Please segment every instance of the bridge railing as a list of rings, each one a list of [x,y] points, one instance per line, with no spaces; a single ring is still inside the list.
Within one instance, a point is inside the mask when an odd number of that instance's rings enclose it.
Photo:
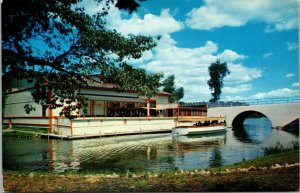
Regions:
[[[299,103],[299,97],[297,96],[293,96],[295,97],[284,97],[272,98],[256,99],[252,99],[236,101],[220,101],[213,103],[208,103],[208,108],[218,107],[222,107],[241,106],[245,106],[256,105],[273,104],[292,103]]]

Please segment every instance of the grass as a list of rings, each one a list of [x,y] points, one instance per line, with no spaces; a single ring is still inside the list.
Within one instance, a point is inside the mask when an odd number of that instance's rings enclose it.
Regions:
[[[3,127],[2,134],[3,137],[9,137],[24,138],[28,138],[37,137],[39,134],[44,133],[48,133],[48,129],[46,128],[36,128],[18,127],[12,127],[8,132],[8,127]]]
[[[215,168],[211,168],[212,171],[219,171],[228,169],[239,168],[247,168],[252,166],[259,167],[267,167],[275,164],[279,164],[282,165],[286,163],[299,163],[299,151],[295,151],[288,151],[284,152],[276,153],[262,157],[257,158],[252,160],[249,160],[241,162],[236,163],[232,165],[227,166],[223,166]]]
[[[11,192],[68,192],[72,191],[81,192],[118,192],[122,191],[141,192],[151,192],[168,191],[172,192],[181,191],[191,191],[195,192],[204,191],[291,191],[299,191],[299,167],[284,167],[274,170],[270,169],[264,170],[256,170],[245,173],[228,173],[220,172],[229,169],[235,169],[252,166],[259,167],[269,167],[275,164],[282,165],[286,163],[299,163],[299,151],[288,151],[266,156],[264,157],[238,163],[233,165],[215,168],[208,168],[211,172],[216,171],[216,174],[206,176],[198,174],[192,175],[190,170],[190,174],[177,174],[181,171],[170,171],[157,173],[156,177],[150,177],[154,174],[144,173],[136,174],[137,177],[132,176],[129,177],[124,174],[119,174],[120,176],[116,178],[106,178],[104,174],[90,173],[77,173],[71,172],[62,174],[43,172],[24,172],[4,171],[4,190]]]
[[[11,132],[2,132],[2,136],[5,137],[10,137],[25,138],[29,138],[34,137],[37,135],[32,133],[26,132],[13,131]]]
[[[290,147],[285,147],[281,144],[278,141],[274,146],[268,147],[263,148],[264,152],[265,155],[269,155],[277,153],[285,152],[295,150],[299,150],[299,142],[297,141],[293,141],[295,142],[291,142]]]
[[[23,127],[13,127],[10,129],[17,131],[26,131],[30,132],[43,133],[48,133],[48,128],[37,128]]]

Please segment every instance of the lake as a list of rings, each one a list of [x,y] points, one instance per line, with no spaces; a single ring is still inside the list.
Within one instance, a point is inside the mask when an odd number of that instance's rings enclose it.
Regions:
[[[154,134],[108,137],[76,140],[70,141],[53,139],[21,138],[3,138],[3,170],[51,171],[61,172],[68,171],[124,172],[128,171],[133,172],[147,172],[164,171],[178,169],[188,170],[189,169],[198,169],[216,166],[226,165],[263,156],[263,147],[273,146],[278,142],[285,146],[289,146],[291,142],[298,141],[298,136],[288,133],[284,131],[271,128],[271,124],[267,118],[247,118],[244,123],[244,129],[237,130],[227,129],[227,132],[217,133],[212,135],[186,136],[173,136],[170,134]]]

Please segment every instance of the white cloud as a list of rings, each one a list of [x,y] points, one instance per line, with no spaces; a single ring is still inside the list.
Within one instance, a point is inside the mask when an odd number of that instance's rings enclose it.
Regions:
[[[126,35],[131,33],[136,35],[138,34],[149,35],[153,36],[158,35],[168,34],[174,32],[182,30],[184,26],[180,21],[175,20],[169,12],[169,9],[162,9],[161,14],[158,16],[151,14],[146,14],[142,17],[138,16],[137,14],[133,14],[129,19],[122,19],[120,10],[118,8],[112,7],[109,11],[108,19],[107,19],[109,27],[112,29],[117,29],[121,33]]]
[[[296,75],[293,73],[288,73],[288,75],[287,73],[285,77],[288,78],[294,77]]]
[[[251,89],[251,84],[243,84],[261,76],[262,72],[260,69],[246,67],[242,64],[235,64],[235,61],[246,58],[246,57],[233,51],[228,49],[219,54],[218,53],[218,45],[212,41],[208,41],[202,46],[194,48],[183,48],[176,46],[176,42],[168,35],[164,35],[158,43],[157,47],[153,49],[153,58],[149,61],[140,66],[151,72],[163,72],[166,77],[172,74],[175,74],[175,83],[177,87],[183,86],[185,90],[185,94],[184,101],[206,101],[211,98],[210,94],[211,92],[207,84],[207,80],[209,80],[208,67],[211,63],[221,56],[226,56],[230,63],[228,63],[228,67],[231,72],[229,76],[225,78],[225,85],[229,84],[230,85],[237,84],[236,88],[232,89],[225,87],[225,92],[244,92]]]
[[[294,90],[287,88],[282,88],[280,89],[279,89],[267,92],[260,92],[252,96],[251,97],[251,98],[256,99],[268,98],[277,97],[286,97],[297,96],[299,95],[299,91],[298,90]]]
[[[229,68],[231,72],[230,76],[226,77],[225,78],[225,84],[226,82],[230,84],[243,83],[251,81],[254,79],[260,78],[262,75],[262,70],[257,68],[250,68],[245,66],[241,64],[228,63],[228,68]]]
[[[297,83],[293,83],[292,86],[295,87],[299,87],[299,82],[295,82]]]
[[[263,58],[266,59],[270,58],[273,54],[272,52],[268,52],[268,53],[263,54]]]
[[[221,61],[228,62],[232,62],[240,59],[244,59],[248,57],[247,56],[241,55],[231,50],[227,49],[225,50],[220,54],[217,57],[221,59]]]
[[[239,101],[248,100],[244,97],[243,97],[235,95],[236,96],[226,96],[222,97],[221,101]]]
[[[145,14],[142,18],[135,13],[129,15],[127,12],[121,11],[112,4],[110,4],[110,8],[106,17],[107,26],[111,29],[117,29],[117,31],[125,35],[132,34],[139,35],[137,34],[149,35],[153,36],[167,34],[178,31],[182,30],[184,27],[183,23],[174,19],[174,18],[170,13],[169,9],[162,9],[160,15],[158,16],[151,14]],[[103,2],[97,5],[97,3],[93,0],[84,0],[77,5],[85,7],[85,12],[91,15],[102,11],[102,8],[107,6]],[[124,19],[125,16],[128,19]]]
[[[121,11],[112,5],[107,18],[107,23],[111,29],[115,29],[125,35],[130,33],[146,35],[161,35],[161,38],[158,42],[157,46],[152,50],[144,53],[142,57],[138,60],[130,59],[129,62],[137,67],[141,67],[151,72],[163,72],[166,77],[172,74],[175,75],[175,83],[177,87],[183,86],[185,90],[185,94],[184,101],[206,101],[212,96],[206,81],[210,78],[208,72],[208,66],[218,58],[227,63],[231,74],[225,78],[225,92],[232,93],[238,93],[247,91],[251,89],[251,84],[247,84],[253,80],[260,77],[262,73],[261,69],[247,67],[240,61],[247,59],[248,57],[233,50],[227,49],[219,51],[218,45],[212,41],[208,41],[203,45],[193,48],[178,47],[176,41],[172,38],[170,34],[183,29],[184,25],[173,17],[168,9],[162,9],[160,15],[147,14],[143,16],[139,16],[135,14],[131,15],[126,15]],[[89,13],[95,12],[96,8],[91,6]]]
[[[236,27],[245,25],[251,22],[262,22],[266,23],[265,32],[280,31],[294,29],[298,28],[298,4],[297,0],[257,0],[247,1],[227,0],[225,4],[223,1],[215,0],[204,0],[204,5],[198,8],[192,9],[187,15],[188,19],[186,20],[186,24],[190,27],[194,29],[206,30],[210,30],[216,28],[220,28],[225,26]]]
[[[259,99],[272,98],[289,97],[299,96],[299,90],[297,89],[281,88],[279,89],[274,90],[267,92],[260,92],[256,94],[247,97],[237,96],[227,96],[223,98],[227,101],[239,101],[253,99]]]
[[[298,48],[298,44],[296,43],[287,42],[287,47],[288,51],[296,50]]]
[[[223,94],[232,94],[241,93],[247,91],[249,91],[251,89],[252,85],[250,84],[242,84],[232,87],[224,87],[223,90]]]

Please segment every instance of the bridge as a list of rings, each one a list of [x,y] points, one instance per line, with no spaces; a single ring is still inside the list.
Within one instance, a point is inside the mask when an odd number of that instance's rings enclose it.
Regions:
[[[228,127],[239,128],[243,128],[243,123],[246,118],[250,116],[259,117],[267,117],[270,121],[273,128],[281,128],[297,121],[299,122],[299,116],[300,112],[299,99],[298,97],[284,97],[286,98],[259,99],[243,101],[233,102],[223,102],[213,103],[209,105],[208,112],[208,116],[214,116],[212,117],[221,116],[226,116],[226,119]]]

